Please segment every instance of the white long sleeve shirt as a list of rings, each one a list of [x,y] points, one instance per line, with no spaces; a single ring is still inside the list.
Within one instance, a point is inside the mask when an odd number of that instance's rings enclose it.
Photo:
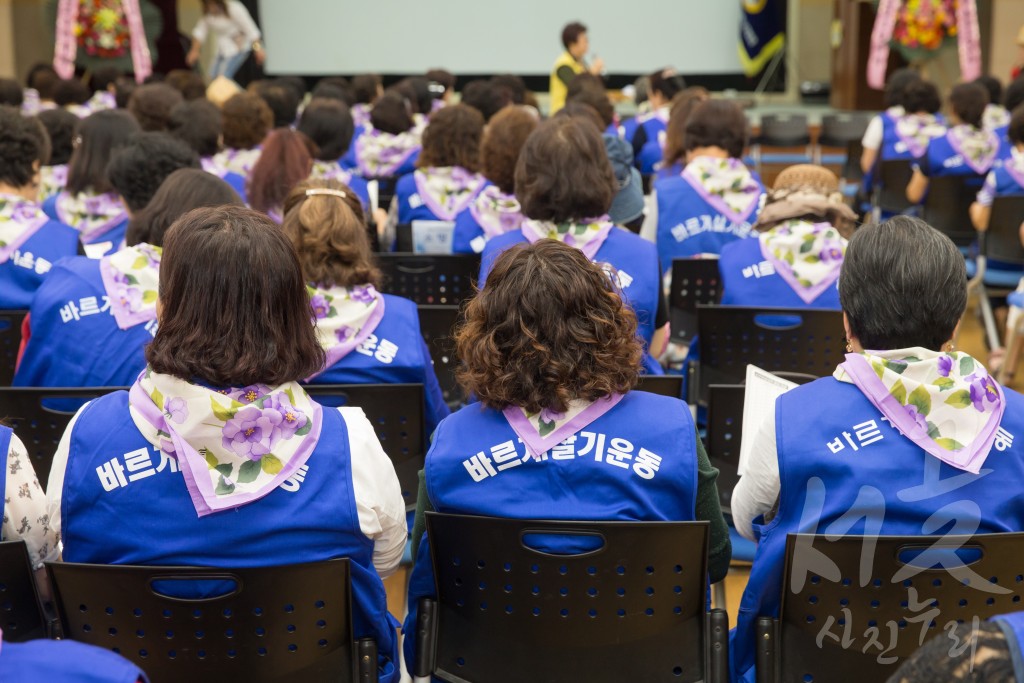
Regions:
[[[228,10],[227,14],[204,14],[193,29],[192,37],[200,43],[205,41],[211,31],[215,37],[218,55],[227,58],[248,50],[253,42],[261,38],[261,33],[245,6],[237,0],[228,0],[226,4]]]

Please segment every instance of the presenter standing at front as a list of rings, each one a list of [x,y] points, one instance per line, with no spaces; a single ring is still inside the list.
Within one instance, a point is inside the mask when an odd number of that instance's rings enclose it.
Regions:
[[[263,64],[265,56],[262,44],[260,30],[243,4],[237,0],[201,0],[203,14],[193,31],[191,48],[186,58],[188,65],[193,66],[198,62],[202,45],[212,31],[216,41],[217,53],[209,74],[211,80],[221,76],[231,79],[251,53],[259,65]]]
[[[589,44],[586,26],[578,22],[571,22],[564,27],[562,33],[562,40],[565,50],[558,58],[555,63],[550,78],[550,104],[549,115],[553,115],[565,105],[568,85],[576,75],[586,72],[600,76],[604,68],[604,61],[600,58],[595,58],[589,68],[584,59],[589,49]]]

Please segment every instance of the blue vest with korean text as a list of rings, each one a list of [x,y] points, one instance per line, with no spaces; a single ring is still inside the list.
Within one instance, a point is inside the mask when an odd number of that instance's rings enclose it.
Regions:
[[[416,305],[410,299],[384,294],[385,313],[375,330],[362,344],[312,380],[313,384],[419,383],[425,385],[425,420],[426,436],[432,434],[438,423],[451,412],[444,400],[429,352],[421,333]]]
[[[652,115],[641,124],[646,134],[646,141],[637,156],[636,163],[642,175],[650,175],[656,172],[656,166],[663,160],[663,138],[668,124],[658,116]]]
[[[722,251],[719,262],[719,269],[723,283],[722,305],[749,306],[765,306],[795,308],[819,308],[840,310],[838,287],[834,284],[824,291],[810,304],[805,303],[785,280],[775,272],[774,265],[763,256],[760,239],[755,238],[736,241],[726,245]]]
[[[347,426],[337,409],[324,408],[321,438],[306,464],[276,490],[258,500],[237,508],[198,518],[176,461],[164,455],[143,437],[130,418],[127,391],[118,391],[92,401],[79,415],[73,429],[61,503],[63,560],[82,563],[232,567],[255,567],[311,562],[344,557],[350,558],[355,637],[374,636],[380,654],[389,660],[380,680],[393,683],[399,680],[395,623],[387,612],[384,588],[372,562],[374,542],[361,532],[353,489]]]
[[[688,407],[680,400],[637,391],[627,393],[616,406],[555,448],[544,454],[539,462],[531,457],[502,413],[476,404],[466,406],[441,423],[425,461],[426,488],[433,508],[440,512],[527,519],[634,521],[692,521],[695,517],[697,478],[696,433]],[[435,594],[428,540],[424,534],[409,587],[409,615],[404,625],[406,665],[412,670],[414,658],[414,634],[419,598]]]
[[[30,310],[31,337],[26,347],[14,379],[14,386],[88,387],[93,386],[127,386],[134,382],[145,366],[144,346],[152,340],[157,328],[156,321],[137,324],[125,330],[118,328],[100,274],[100,261],[85,257],[62,259],[53,269],[37,293]]]
[[[980,174],[965,162],[962,155],[956,152],[950,143],[947,135],[932,139],[928,146],[926,154],[928,161],[929,177],[962,176],[968,177],[968,185],[980,189],[985,176],[989,169],[987,168]]]
[[[0,681],[11,682],[44,681],[48,683],[133,683],[148,681],[147,677],[135,664],[107,649],[69,640],[56,640],[41,639],[20,643],[3,642],[0,648]]]
[[[56,261],[78,253],[78,232],[71,228],[53,219],[45,224],[11,254],[7,261],[0,264],[0,309],[28,309],[36,292]]]
[[[655,185],[658,212],[657,239],[658,254],[663,268],[670,271],[672,259],[690,257],[699,254],[720,254],[725,245],[738,239],[750,237],[760,209],[756,207],[744,222],[735,223],[710,205],[680,174],[674,177],[658,179]]]
[[[758,616],[778,616],[784,570],[787,533],[807,533],[848,535],[923,535],[925,522],[944,535],[1024,531],[1024,513],[1020,493],[1024,485],[1024,396],[1004,387],[1006,409],[994,446],[978,476],[958,470],[931,456],[891,426],[856,386],[827,377],[794,389],[776,401],[776,437],[781,486],[777,515],[769,522],[757,518],[753,527],[760,540],[730,646],[733,681],[754,681],[755,629]],[[810,565],[809,571],[824,577],[821,565]],[[852,624],[856,633],[863,633],[867,622]]]

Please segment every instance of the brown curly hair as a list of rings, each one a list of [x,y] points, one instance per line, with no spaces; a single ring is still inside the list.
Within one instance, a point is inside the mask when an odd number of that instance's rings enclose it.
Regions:
[[[524,108],[515,106],[505,108],[491,119],[483,136],[480,151],[481,166],[483,175],[507,195],[514,192],[516,166],[520,152],[529,136],[539,126],[539,119]]]
[[[259,97],[251,93],[243,92],[233,96],[225,102],[222,110],[223,120],[223,143],[225,147],[236,149],[250,149],[261,143],[273,125],[273,114],[268,105]]]
[[[346,287],[369,284],[379,286],[381,273],[375,264],[361,201],[352,189],[333,178],[302,181],[292,189],[285,201],[282,229],[296,249],[305,280],[326,287]],[[331,190],[344,193],[344,198],[331,194],[307,195],[307,191],[320,189]]]
[[[554,240],[541,240],[533,244],[513,247],[498,257],[487,279],[487,284],[467,306],[464,325],[456,333],[457,356],[462,360],[456,377],[466,391],[476,395],[483,404],[498,411],[512,404],[532,414],[546,408],[563,413],[573,399],[593,401],[612,394],[627,392],[637,384],[643,350],[637,335],[637,320],[603,267],[592,262],[579,250]]]
[[[422,138],[422,149],[417,164],[418,168],[459,166],[471,172],[479,171],[479,152],[485,122],[482,114],[474,108],[467,105],[458,104],[443,108],[432,116]]]

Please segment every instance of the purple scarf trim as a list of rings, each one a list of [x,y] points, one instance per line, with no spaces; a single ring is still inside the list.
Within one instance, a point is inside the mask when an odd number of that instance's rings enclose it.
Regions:
[[[67,202],[75,200],[66,191],[62,191],[57,197],[55,205],[59,220],[79,231],[80,239],[83,244],[89,244],[100,241],[106,233],[113,229],[128,219],[127,211],[121,206],[117,196],[111,193],[99,195],[88,196],[83,202],[89,216],[108,215],[108,219],[95,223],[91,223],[84,227],[69,213],[72,209],[67,206]]]
[[[363,151],[368,144],[373,144],[366,138],[377,138],[387,134],[377,130],[369,130],[360,137],[356,144],[356,156],[361,175],[365,178],[373,178],[393,176],[409,158],[420,150],[419,144],[407,149],[398,148],[392,149],[384,149],[376,161],[377,169],[371,169],[364,156]]]
[[[809,287],[801,284],[794,274],[792,268],[789,264],[770,253],[764,240],[759,240],[761,252],[764,258],[773,264],[775,271],[808,306],[838,280],[843,262],[842,251],[837,247],[839,252],[838,260],[833,260],[831,272],[824,279]],[[826,249],[833,249],[831,246]]]
[[[543,438],[518,406],[507,406],[502,412],[509,424],[535,459],[539,459],[541,455],[588,426],[616,406],[623,398],[624,394],[612,394],[593,403],[571,419]]]
[[[378,292],[374,291],[374,295],[377,299],[377,303],[369,317],[354,336],[344,342],[325,350],[325,364],[323,369],[305,380],[309,381],[328,371],[336,364],[364,342],[376,329],[384,316],[385,308],[385,301],[383,295]]]
[[[487,238],[491,239],[520,228],[524,218],[520,210],[514,211],[504,211],[494,208],[497,203],[503,201],[514,201],[518,205],[514,195],[506,195],[498,190],[497,186],[489,185],[479,193],[469,207],[470,213]]]
[[[733,223],[747,223],[758,204],[760,199],[760,190],[753,183],[748,191],[750,195],[747,205],[739,212],[733,210],[722,197],[708,191],[699,178],[689,171],[689,166],[683,170],[682,176],[709,205]],[[730,159],[730,169],[743,162],[737,159]]]
[[[578,244],[574,236],[567,233],[560,239],[564,244],[580,249],[589,260],[594,261],[598,252],[614,226],[607,218],[609,217],[605,216],[597,219],[585,220],[580,224],[600,222],[604,223],[600,230],[588,241],[582,245]],[[539,235],[536,230],[526,228],[521,231],[532,245],[542,239],[550,239],[545,235]]]
[[[985,174],[990,170],[999,150],[999,142],[998,137],[994,132],[978,130],[977,133],[983,135],[987,138],[987,144],[983,155],[976,159],[969,154],[963,143],[966,137],[974,135],[974,130],[966,132],[958,125],[947,133],[947,138],[954,152],[961,156],[966,164],[977,174]]]
[[[484,182],[481,177],[460,167],[453,167],[451,173],[451,180],[457,192],[464,196],[455,198],[450,207],[443,206],[432,191],[427,176],[430,169],[418,170],[414,172],[414,180],[419,196],[426,206],[440,221],[452,221],[473,202],[483,186]],[[477,187],[475,191],[464,191],[472,187],[475,182]]]

